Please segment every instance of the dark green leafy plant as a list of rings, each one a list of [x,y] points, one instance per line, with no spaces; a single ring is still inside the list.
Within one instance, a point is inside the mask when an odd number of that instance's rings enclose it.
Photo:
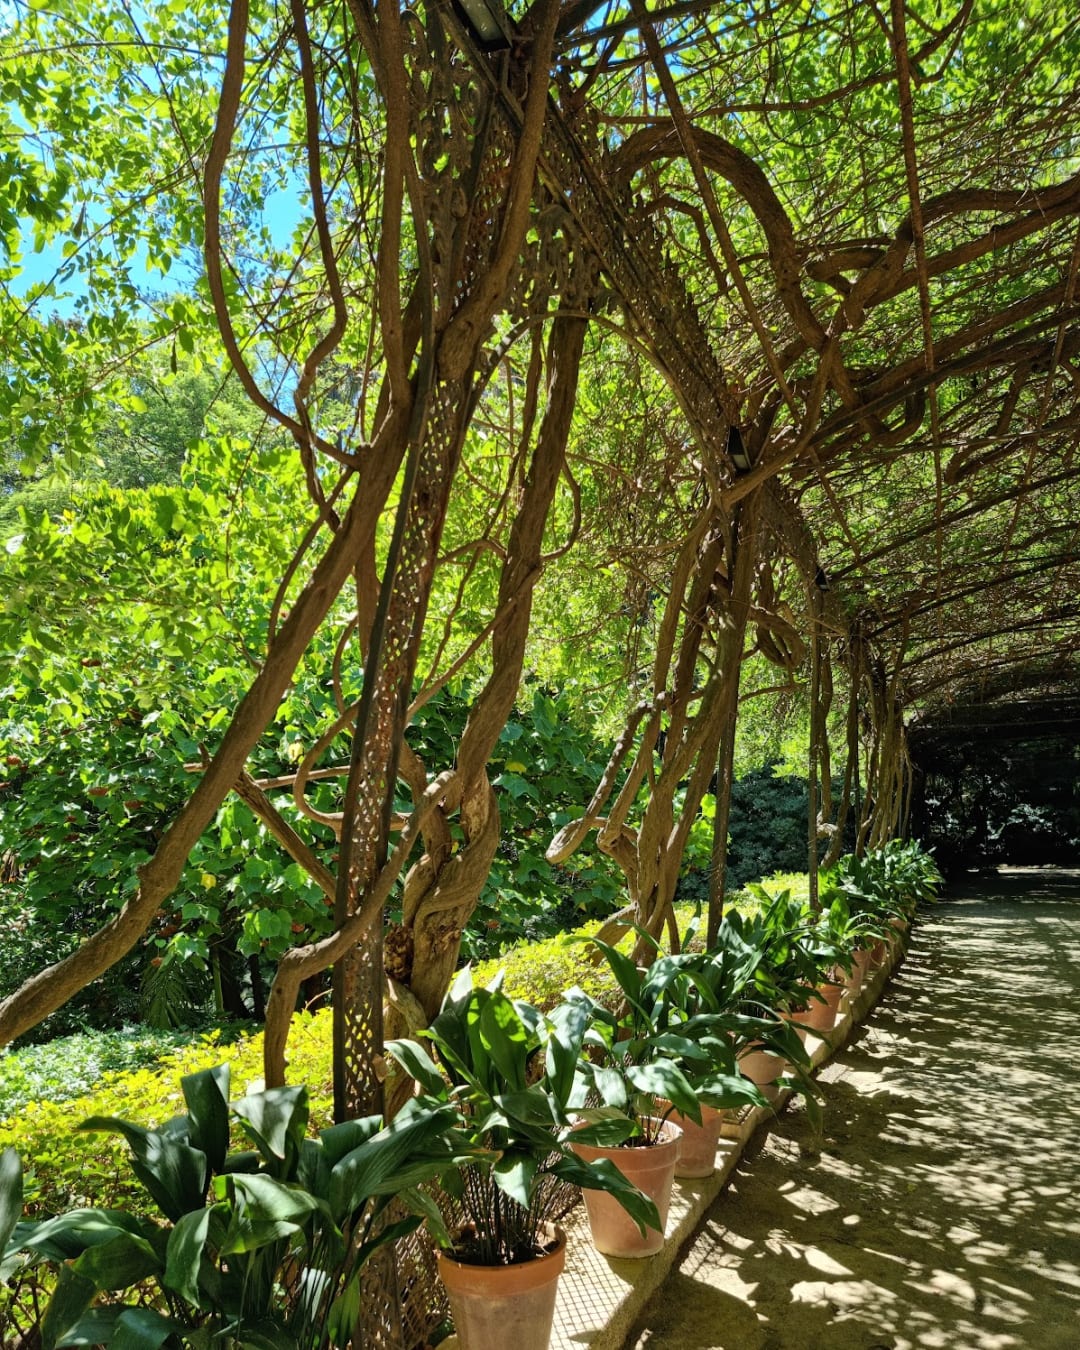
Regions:
[[[442,1187],[457,1201],[463,1221],[452,1232],[433,1202],[428,1203],[429,1225],[441,1243],[463,1261],[486,1265],[510,1264],[530,1259],[542,1251],[550,1226],[567,1209],[567,1185],[607,1191],[617,1198],[641,1229],[661,1227],[655,1205],[632,1186],[607,1159],[587,1164],[570,1152],[569,1139],[600,1144],[620,1143],[633,1129],[627,1117],[605,1117],[577,1129],[571,1111],[571,1099],[587,1024],[587,1010],[579,1003],[562,1003],[546,1017],[528,1004],[506,998],[496,980],[490,988],[474,987],[466,969],[451,990],[438,1017],[423,1034],[436,1048],[443,1073],[417,1041],[391,1041],[386,1050],[424,1088],[427,1101],[458,1112],[458,1128],[474,1151],[465,1164],[448,1168],[441,1176]]]
[[[55,1286],[40,1328],[44,1350],[81,1346],[258,1350],[315,1350],[341,1343],[351,1335],[359,1313],[362,1266],[376,1249],[419,1226],[427,1207],[417,1188],[460,1160],[453,1106],[428,1100],[411,1102],[387,1129],[377,1116],[346,1122],[307,1138],[307,1089],[285,1088],[250,1095],[229,1105],[227,1065],[185,1077],[182,1085],[188,1113],[153,1131],[114,1118],[94,1117],[79,1128],[121,1133],[130,1147],[132,1170],[162,1212],[164,1223],[117,1210],[81,1209],[40,1221],[21,1221],[21,1167],[14,1149],[0,1154],[0,1276],[6,1279],[37,1263],[55,1268]],[[254,1147],[229,1154],[230,1114]],[[396,1198],[398,1217],[388,1209]]]
[[[859,918],[853,915],[846,896],[826,886],[820,893],[822,907],[816,916],[812,916],[814,927],[809,939],[809,945],[821,972],[818,984],[831,979],[836,973],[851,975],[854,952],[863,939],[863,929]]]
[[[738,1056],[751,1045],[766,1050],[805,1068],[809,1067],[802,1044],[793,1029],[763,1002],[757,977],[767,956],[766,948],[747,939],[741,916],[732,911],[720,924],[715,947],[704,951],[689,951],[670,959],[678,964],[682,978],[672,985],[670,997],[676,1003],[693,1047],[684,1066],[702,1102],[717,1107],[740,1105],[744,1102],[719,1100],[725,1091],[738,1091],[738,1085],[728,1088],[727,1076],[738,1073]],[[760,1106],[765,1100],[756,1089],[743,1100]],[[708,1052],[708,1069],[702,1065],[703,1050]]]
[[[795,899],[786,888],[773,897],[759,885],[746,888],[763,903],[758,909],[745,913],[732,910],[724,918],[728,934],[746,948],[759,954],[752,977],[741,999],[748,1009],[755,1007],[769,1013],[786,1013],[804,1008],[813,995],[814,988],[825,972],[814,941],[816,921],[805,902]]]
[[[714,1014],[688,1015],[682,987],[686,981],[686,964],[680,957],[660,956],[646,969],[639,969],[626,954],[595,937],[586,939],[600,951],[620,989],[621,1003],[615,1011],[575,987],[566,998],[586,1018],[585,1053],[579,1065],[574,1097],[583,1119],[596,1120],[625,1117],[633,1125],[628,1138],[637,1143],[656,1143],[665,1116],[675,1109],[701,1124],[701,1105],[686,1066],[698,1077],[708,1063],[706,1046],[700,1039],[723,1030]],[[714,1067],[722,1073],[724,1061]]]
[[[909,919],[918,905],[935,899],[943,880],[932,857],[914,840],[905,841],[896,839],[862,856],[846,855],[824,880],[823,893],[837,892],[846,899],[852,919],[862,925],[865,937],[875,940],[889,935],[893,921]]]

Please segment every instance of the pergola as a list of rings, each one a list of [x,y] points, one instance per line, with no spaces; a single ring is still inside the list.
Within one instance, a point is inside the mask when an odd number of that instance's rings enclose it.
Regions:
[[[719,780],[711,926],[720,918],[735,724],[746,655],[758,652],[806,690],[811,712],[809,858],[813,886],[820,837],[838,847],[850,809],[863,846],[904,828],[913,789],[908,724],[917,715],[916,741],[1029,735],[1034,716],[1075,737],[1080,661],[1080,13],[1064,0],[836,0],[757,3],[427,0],[413,9],[354,0],[257,10],[232,0],[213,130],[187,154],[169,190],[202,196],[207,287],[226,354],[255,405],[292,436],[307,471],[314,518],[299,524],[260,669],[186,806],[140,873],[140,889],[114,921],[0,1005],[0,1042],[18,1036],[131,948],[175,885],[188,854],[227,794],[236,790],[334,901],[336,932],[284,957],[267,1006],[266,1082],[284,1081],[287,1030],[303,979],[334,966],[338,1115],[382,1104],[384,1009],[397,1032],[423,1023],[439,1006],[500,835],[489,761],[520,684],[539,575],[563,555],[624,565],[626,604],[635,609],[634,700],[603,783],[585,813],[550,842],[548,857],[566,859],[591,831],[624,871],[631,915],[655,936],[666,927],[689,823],[710,783]],[[298,804],[341,839],[335,872],[317,860],[245,767],[310,640],[344,592],[355,597],[331,673],[339,716],[303,753],[293,785]],[[251,268],[226,203],[251,184],[280,109],[288,108],[290,170],[310,209],[310,228],[289,270]],[[405,738],[410,712],[480,652],[482,679],[453,763],[424,764]],[[462,643],[444,642],[429,670],[423,638],[434,586],[461,566],[460,596],[479,560],[495,558],[490,609]],[[465,471],[495,503],[479,537],[446,546],[443,527]],[[480,414],[503,418],[515,450],[501,474],[475,460],[469,432]],[[349,434],[324,424],[336,361],[347,362],[362,396]],[[582,418],[604,439],[604,462],[583,499]],[[580,387],[607,362],[618,398],[586,414]],[[829,713],[843,721],[845,793],[832,801]],[[270,349],[291,372],[287,398],[261,378],[250,353]],[[307,789],[333,775],[343,784],[337,810],[316,807]],[[384,907],[400,883],[402,923],[385,932]],[[343,668],[364,669],[361,697],[344,696]]]
[[[655,935],[669,922],[680,857],[698,802],[719,775],[712,925],[722,906],[727,800],[744,658],[756,651],[806,689],[812,717],[808,849],[813,884],[819,836],[838,842],[853,798],[861,845],[903,828],[912,790],[905,719],[991,690],[1076,687],[1080,646],[1080,491],[1077,468],[1080,233],[1080,16],[1038,0],[831,4],[544,0],[503,8],[485,0],[432,0],[412,10],[354,0],[256,12],[233,0],[212,129],[168,189],[202,196],[206,282],[226,354],[255,405],[292,437],[306,468],[315,521],[298,523],[295,557],[283,577],[263,663],[190,800],[140,874],[140,889],[115,921],[0,1005],[0,1038],[17,1036],[130,948],[176,883],[185,858],[229,791],[237,791],[335,902],[336,932],[285,956],[268,1007],[267,1082],[283,1080],[287,1028],[302,979],[333,964],[338,1012],[338,1112],[348,1115],[379,1100],[385,940],[395,1024],[416,1025],[438,1007],[499,838],[498,803],[487,766],[523,674],[537,579],[561,554],[619,562],[635,624],[635,701],[597,797],[549,846],[548,857],[566,859],[591,830],[624,872],[633,917]],[[331,672],[339,716],[304,752],[293,785],[298,804],[342,841],[335,873],[317,861],[245,767],[309,641],[344,592],[356,596]],[[259,157],[283,107],[295,132],[282,147],[310,210],[310,227],[289,270],[253,268],[227,202],[258,187]],[[423,764],[405,737],[410,712],[480,652],[483,677],[452,764]],[[460,597],[483,557],[496,598],[466,640],[442,643],[430,671],[421,661],[432,588],[461,567]],[[465,473],[494,503],[478,538],[443,546],[450,503]],[[470,431],[480,414],[502,417],[515,450],[504,469],[475,463]],[[339,361],[362,393],[351,431],[324,424]],[[827,720],[833,708],[846,724],[845,793],[834,804]],[[590,415],[606,456],[583,504],[581,421]],[[579,389],[606,362],[618,398],[586,415]],[[307,788],[333,775],[343,782],[339,809],[316,808]],[[293,376],[270,388],[250,357],[271,349]],[[384,934],[383,907],[400,881],[403,922]],[[343,696],[344,667],[364,670],[360,699]]]

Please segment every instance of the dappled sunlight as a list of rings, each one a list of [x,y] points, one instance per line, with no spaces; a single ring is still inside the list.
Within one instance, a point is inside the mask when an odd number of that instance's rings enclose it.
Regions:
[[[893,1350],[1054,1350],[1077,1345],[1080,1320],[1080,1220],[1073,1181],[1080,1134],[1080,1106],[1071,1071],[1077,1048],[1075,1017],[1080,980],[1080,878],[1075,873],[1007,873],[990,898],[971,889],[931,911],[917,930],[907,961],[866,1025],[825,1070],[825,1122],[819,1138],[801,1112],[783,1118],[760,1154],[719,1201],[681,1267],[679,1306],[658,1299],[629,1343],[641,1348],[692,1350],[844,1350],[847,1346]],[[741,1306],[737,1317],[694,1318],[692,1303],[708,1289],[708,1307],[718,1291]]]

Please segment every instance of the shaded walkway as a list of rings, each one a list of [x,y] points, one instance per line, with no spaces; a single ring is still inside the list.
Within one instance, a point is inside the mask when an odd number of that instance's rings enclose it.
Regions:
[[[1080,1337],[1080,872],[1018,871],[953,896],[923,919],[895,981],[856,1038],[827,1067],[824,1136],[818,1141],[802,1112],[785,1116],[715,1205],[681,1262],[626,1343],[638,1350],[903,1350],[918,1346],[957,1350],[1077,1350]]]

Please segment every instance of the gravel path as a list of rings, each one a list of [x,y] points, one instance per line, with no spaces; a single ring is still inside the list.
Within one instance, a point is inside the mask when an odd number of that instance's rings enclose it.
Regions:
[[[919,923],[906,961],[864,1028],[826,1070],[824,1135],[817,1139],[802,1111],[789,1114],[753,1149],[627,1342],[627,1350],[1009,1350],[1080,1350],[1080,1031],[1080,872],[1018,869],[951,896]]]

